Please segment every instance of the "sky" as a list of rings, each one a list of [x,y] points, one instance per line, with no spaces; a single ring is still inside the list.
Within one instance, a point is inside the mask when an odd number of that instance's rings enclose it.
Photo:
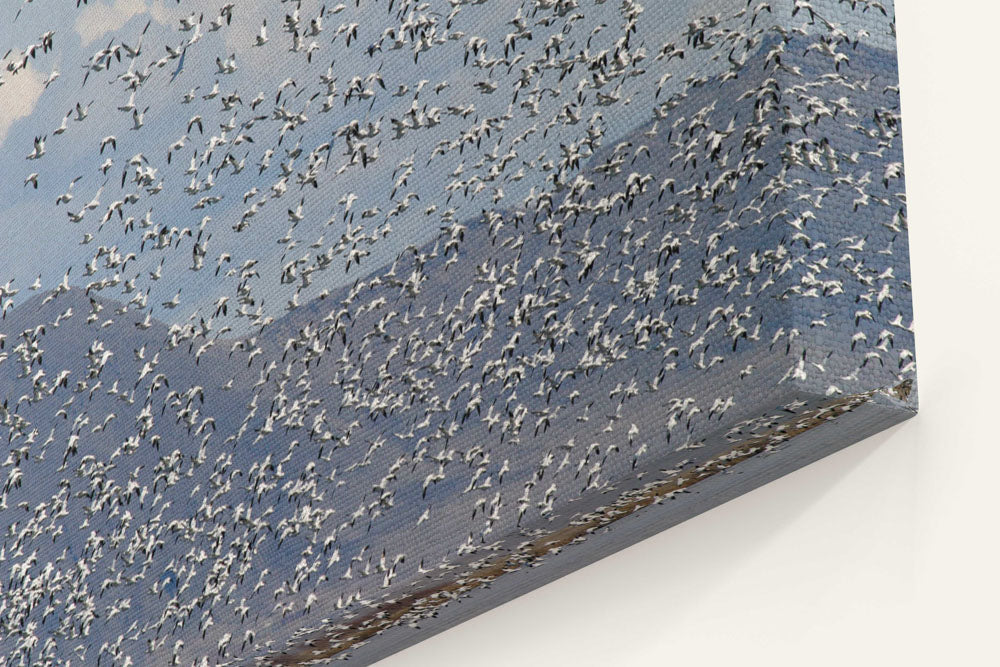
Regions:
[[[70,284],[82,285],[105,275],[84,276],[82,268],[103,240],[128,252],[114,218],[105,227],[97,224],[109,204],[133,189],[118,186],[127,159],[140,153],[155,168],[163,190],[124,209],[138,220],[149,210],[154,223],[196,229],[206,214],[213,220],[206,227],[213,235],[206,262],[210,267],[222,248],[233,254],[233,264],[256,258],[262,275],[276,275],[289,259],[278,244],[262,245],[250,234],[233,232],[231,226],[247,207],[242,196],[256,184],[264,195],[282,156],[276,153],[269,174],[258,179],[255,167],[276,134],[276,124],[265,119],[254,128],[255,143],[231,149],[249,165],[241,174],[218,179],[212,192],[190,196],[181,191],[190,179],[184,171],[193,151],[232,115],[219,109],[218,99],[201,100],[218,80],[223,93],[238,91],[245,104],[237,108],[237,123],[251,116],[246,106],[256,93],[267,90],[269,98],[256,111],[270,114],[273,87],[301,67],[287,48],[291,38],[280,30],[281,18],[294,3],[236,3],[232,23],[213,33],[208,26],[224,3],[151,0],[93,0],[77,9],[49,0],[26,2],[16,20],[0,25],[0,42],[13,50],[4,66],[47,31],[53,31],[54,49],[29,59],[27,68],[15,74],[5,71],[0,96],[0,181],[8,184],[0,209],[0,230],[6,243],[0,251],[0,285],[11,279],[20,291],[15,304],[31,295],[25,289],[40,276],[44,289],[56,285],[71,265]],[[291,88],[285,104],[310,118],[301,131],[304,152],[333,138],[335,130],[351,121],[382,122],[382,160],[370,169],[354,170],[302,191],[293,183],[281,200],[262,207],[251,229],[276,229],[287,226],[287,211],[304,198],[305,218],[292,234],[301,244],[336,241],[344,228],[326,224],[341,208],[334,203],[347,191],[358,195],[355,211],[386,207],[398,161],[470,126],[473,119],[503,114],[511,101],[479,95],[475,114],[467,121],[446,115],[441,125],[389,143],[389,118],[403,115],[413,96],[377,96],[380,105],[344,104],[339,96],[328,113],[320,113],[321,97],[307,102],[324,67],[312,67],[310,85]],[[344,38],[327,38],[339,26],[357,22],[359,44],[374,44],[383,25],[386,2],[365,2],[326,16],[314,63],[335,63],[341,95],[352,73],[379,72],[390,88],[418,74],[432,83],[446,80],[450,87],[421,99],[431,106],[445,107],[472,82],[464,69],[434,48],[417,66],[410,62],[410,50],[365,55],[364,48],[346,48]],[[439,231],[434,219],[418,214],[432,205],[453,206],[460,222],[477,216],[483,208],[512,206],[540,184],[531,177],[504,184],[504,200],[490,201],[491,189],[472,197],[446,197],[444,189],[461,162],[448,155],[431,168],[420,164],[407,186],[420,201],[392,223],[392,236],[374,246],[360,269],[329,271],[313,286],[312,296],[389,262],[408,244],[420,245]],[[188,269],[190,250],[165,254],[167,279],[150,283],[155,317],[178,322],[215,301],[232,283],[208,280]],[[153,73],[134,98],[139,111],[148,107],[142,131],[132,131],[132,112],[116,109],[130,98],[123,82],[115,78],[128,69],[127,58],[113,62],[110,71],[92,72],[84,86],[85,63],[103,47],[123,43],[135,48],[148,21],[136,65]],[[738,0],[685,0],[666,7],[649,3],[639,21],[662,26],[662,34],[680,34],[696,16],[733,12],[744,4]],[[492,20],[492,9],[471,5],[463,8],[461,30],[483,36],[497,49],[512,26]],[[605,121],[609,140],[647,121],[649,90],[624,84],[636,102]],[[183,71],[171,82],[176,60],[154,64],[196,33],[182,30],[180,20],[197,12],[202,21],[201,38],[189,48]],[[168,166],[163,149],[186,134],[187,120],[196,113],[204,118],[205,135],[193,135]],[[498,143],[501,155],[533,120],[515,111]],[[606,2],[588,9],[588,21],[619,22],[618,3]],[[701,54],[688,48],[688,67],[709,77],[725,68],[726,62],[697,61]],[[63,135],[54,132],[76,103],[92,105],[85,121],[70,120]],[[96,198],[100,204],[79,223],[70,222],[66,213]],[[267,312],[280,313],[289,295],[278,290],[264,301]],[[46,156],[37,161],[26,160],[34,137],[46,137]],[[153,272],[162,254],[145,252],[132,267]],[[236,53],[237,72],[219,75],[214,61]],[[171,298],[179,287],[185,294],[182,308],[167,310],[156,305]],[[205,210],[191,210],[192,202],[209,193],[223,199]],[[251,46],[265,18],[269,18],[269,42],[260,48]],[[302,0],[301,15],[313,16],[322,4],[317,0]],[[117,150],[99,154],[100,141],[106,136],[116,136]],[[54,203],[76,177],[70,204]],[[37,189],[20,185],[32,172],[40,172]],[[683,81],[666,81],[663,98],[682,87]],[[522,4],[517,0],[501,0],[506,16]],[[195,88],[195,102],[180,107],[179,98]],[[105,175],[98,168],[110,154],[114,164]],[[382,217],[354,221],[369,230]],[[598,33],[593,39],[593,49],[609,47]],[[517,77],[517,69],[507,75],[496,67],[493,76]],[[60,76],[46,88],[44,81],[57,71]],[[661,45],[645,45],[652,57]],[[331,154],[333,167],[346,158]],[[85,234],[93,234],[93,242],[81,245]],[[4,10],[16,14],[13,3]]]

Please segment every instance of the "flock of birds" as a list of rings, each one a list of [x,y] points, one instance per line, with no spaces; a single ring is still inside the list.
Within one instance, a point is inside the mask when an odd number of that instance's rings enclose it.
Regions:
[[[43,96],[61,89],[70,106],[58,127],[8,135],[1,151],[25,169],[23,193],[61,226],[58,242],[86,259],[0,285],[0,418],[9,446],[0,474],[0,665],[292,664],[288,651],[301,637],[391,602],[430,577],[455,577],[504,538],[542,535],[566,524],[560,508],[582,497],[596,505],[623,480],[685,469],[824,401],[914,378],[898,89],[893,52],[878,47],[894,37],[891,4],[868,0],[737,0],[709,3],[675,35],[663,32],[665,7],[628,0],[358,0],[337,4],[308,0],[210,4],[179,1],[171,26],[143,16],[126,24],[88,58],[45,75]],[[65,38],[57,27],[0,59],[7,80],[44,68]],[[765,415],[747,414],[764,393],[787,386],[818,397]],[[371,638],[319,647],[302,662],[344,658]],[[42,8],[25,0],[14,18],[22,23]]]

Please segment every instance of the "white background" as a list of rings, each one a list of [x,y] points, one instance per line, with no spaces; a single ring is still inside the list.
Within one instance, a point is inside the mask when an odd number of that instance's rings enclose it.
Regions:
[[[382,667],[706,665],[774,666],[879,665],[998,665],[1000,654],[994,639],[1000,630],[1000,401],[998,394],[1000,339],[1000,66],[1000,3],[992,1],[896,0],[921,414],[909,421],[428,640],[378,664]]]

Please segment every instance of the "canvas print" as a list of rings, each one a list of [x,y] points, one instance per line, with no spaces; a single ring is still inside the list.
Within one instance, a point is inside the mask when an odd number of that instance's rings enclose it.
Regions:
[[[892,0],[238,0],[17,0],[3,5],[0,27],[0,434],[7,442],[0,473],[0,665],[246,665],[367,664],[914,414],[917,396],[894,14]]]

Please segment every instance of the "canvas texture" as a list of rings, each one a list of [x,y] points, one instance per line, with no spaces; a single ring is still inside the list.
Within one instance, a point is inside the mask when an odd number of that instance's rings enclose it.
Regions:
[[[917,394],[894,16],[891,0],[351,0],[347,1],[19,0],[3,6],[0,102],[0,433],[9,443],[0,473],[0,665],[283,665],[370,662],[915,413]]]

